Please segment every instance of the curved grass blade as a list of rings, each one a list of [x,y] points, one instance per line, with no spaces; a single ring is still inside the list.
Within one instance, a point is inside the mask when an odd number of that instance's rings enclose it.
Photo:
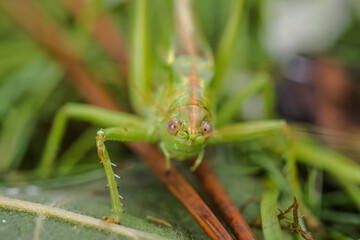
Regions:
[[[51,95],[53,91],[62,78],[62,72],[58,67],[51,64],[40,61],[37,66],[41,68],[41,72],[33,72],[34,75],[28,75],[26,79],[31,78],[37,78],[39,84],[36,88],[31,90],[29,95],[17,106],[12,109],[6,116],[2,128],[2,132],[0,140],[0,151],[2,155],[2,158],[0,162],[0,170],[3,171],[18,167],[21,163],[22,157],[29,143],[29,139],[34,129],[35,124],[39,115],[38,113],[43,105],[44,105]]]
[[[295,151],[299,161],[307,164],[313,166],[323,169],[329,172],[339,178],[353,183],[360,184],[360,165],[351,160],[346,157],[319,145],[320,144],[308,139],[296,140]]]
[[[143,115],[146,114],[148,107],[147,101],[138,94],[134,89],[134,87],[139,89],[143,92],[148,93],[150,92],[150,70],[149,47],[148,24],[148,10],[149,12],[148,6],[149,4],[147,0],[138,0],[134,2],[135,7],[134,16],[133,30],[131,57],[129,75],[130,80],[129,85],[130,86],[129,91],[130,96],[132,105],[136,112]]]
[[[217,89],[220,94],[222,93],[224,82],[224,78],[234,52],[234,48],[236,47],[236,42],[239,35],[241,29],[241,25],[243,17],[245,2],[245,0],[237,0],[239,1],[234,1],[231,14],[229,14],[230,18],[227,24],[219,44],[218,48],[216,52],[216,60],[215,65],[216,67],[215,72],[215,76],[212,84],[214,89]]]
[[[284,237],[278,220],[277,213],[277,204],[276,204],[279,193],[278,189],[274,188],[269,188],[271,189],[266,190],[263,194],[261,202],[261,209],[262,227],[264,235],[265,240],[273,240],[284,239]]]

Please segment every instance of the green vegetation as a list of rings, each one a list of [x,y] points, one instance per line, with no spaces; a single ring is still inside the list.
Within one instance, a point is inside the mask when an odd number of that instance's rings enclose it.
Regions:
[[[28,201],[93,217],[99,219],[111,211],[104,171],[96,152],[95,137],[100,125],[93,126],[79,121],[70,121],[54,168],[49,170],[53,174],[45,179],[39,172],[41,156],[55,115],[61,107],[70,102],[82,103],[86,101],[78,88],[71,84],[77,64],[85,66],[91,76],[114,95],[116,100],[128,109],[135,108],[142,112],[142,102],[132,103],[133,95],[128,90],[127,79],[134,76],[139,80],[150,79],[152,83],[144,87],[148,91],[159,89],[168,77],[169,68],[166,64],[174,33],[173,7],[171,3],[159,0],[152,0],[148,12],[148,28],[141,32],[134,32],[133,25],[134,1],[108,1],[92,0],[75,15],[64,1],[33,0],[37,7],[55,22],[38,21],[26,13],[27,7],[13,8],[30,26],[33,22],[35,29],[41,29],[40,22],[62,36],[44,34],[34,39],[24,28],[24,23],[18,23],[9,9],[11,0],[4,0],[0,6],[0,236],[6,235],[10,239],[62,239],[66,238],[87,239],[105,239],[130,238],[125,229],[125,234],[101,228],[101,221],[91,225],[60,216],[46,213],[40,208],[26,209],[26,203],[20,202],[18,208],[6,203],[6,197]],[[253,201],[242,212],[258,239],[302,239],[299,235],[281,227],[284,221],[294,222],[293,215],[289,214],[279,222],[278,214],[293,204],[295,195],[299,203],[299,223],[304,232],[310,232],[315,239],[351,239],[359,237],[360,212],[360,166],[357,158],[352,159],[325,146],[296,126],[290,135],[295,144],[279,134],[256,136],[252,140],[209,147],[207,151],[212,166],[234,202],[240,207],[251,198],[261,197],[261,201]],[[213,87],[219,103],[219,123],[224,124],[249,120],[275,119],[275,81],[279,68],[276,61],[267,52],[263,43],[267,3],[263,1],[234,1],[196,0],[193,5],[199,30],[214,54],[216,80]],[[174,239],[207,239],[206,234],[186,210],[147,167],[121,143],[108,143],[107,147],[113,161],[118,165],[113,170],[124,179],[119,181],[121,195],[125,197],[125,212],[122,225],[151,235]],[[127,62],[132,56],[141,61],[134,48],[135,41],[141,41],[146,51],[147,65],[132,65],[124,70],[125,63],[109,53],[98,38],[101,31],[95,32],[96,20],[105,13],[124,39],[124,55]],[[181,171],[212,207],[212,203],[203,192],[186,164],[176,163]],[[56,57],[56,49],[68,49],[77,61],[67,62]],[[339,43],[333,49],[341,58],[358,59],[348,48],[341,48]],[[172,228],[148,220],[147,215],[170,222]],[[349,28],[339,40],[354,41]],[[146,19],[137,19],[138,30]],[[53,45],[43,44],[47,37]],[[257,223],[260,215],[263,223]],[[240,95],[238,89],[245,89]],[[141,233],[132,233],[140,237]]]

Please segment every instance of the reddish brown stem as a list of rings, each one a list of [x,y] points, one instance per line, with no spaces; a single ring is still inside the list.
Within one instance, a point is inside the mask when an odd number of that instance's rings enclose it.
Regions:
[[[166,160],[162,153],[156,148],[148,144],[140,143],[129,143],[128,146],[142,157],[142,158],[154,172],[165,184],[168,188],[182,203],[203,228],[212,239],[232,239],[208,207],[191,186],[177,170],[172,164],[170,172],[166,173]],[[211,228],[211,231],[207,230],[207,228]]]
[[[3,0],[0,3],[8,13],[56,59],[69,73],[73,79],[72,83],[76,89],[89,103],[107,108],[120,110],[121,108],[118,103],[111,98],[109,93],[98,84],[91,73],[85,66],[81,64],[80,58],[73,52],[67,43],[65,36],[59,27],[41,11],[34,6],[30,0]],[[128,143],[127,145],[145,161],[168,188],[190,212],[209,236],[213,239],[232,239],[214,215],[190,185],[175,168],[172,168],[170,174],[165,175],[165,159],[161,152],[152,145],[140,143]]]
[[[207,192],[211,197],[223,215],[226,221],[229,225],[238,239],[249,240],[256,239],[249,226],[239,211],[237,207],[233,202],[222,185],[217,178],[205,159],[202,164],[196,169],[196,174],[202,185]]]

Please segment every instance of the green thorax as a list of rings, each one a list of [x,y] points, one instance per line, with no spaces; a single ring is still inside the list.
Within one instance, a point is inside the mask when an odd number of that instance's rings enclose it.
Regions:
[[[212,63],[200,57],[192,57],[187,55],[183,55],[176,58],[172,65],[172,82],[169,89],[168,96],[168,100],[167,111],[180,106],[191,103],[191,97],[192,91],[190,81],[192,80],[191,77],[192,72],[195,71],[197,76],[196,76],[199,84],[196,90],[196,99],[199,105],[206,108],[210,112],[212,111],[212,107],[210,103],[211,92],[209,88],[213,75],[214,75]]]

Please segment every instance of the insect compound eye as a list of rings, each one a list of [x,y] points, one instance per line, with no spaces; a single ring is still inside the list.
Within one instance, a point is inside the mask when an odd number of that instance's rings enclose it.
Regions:
[[[172,118],[174,119],[169,120],[167,124],[167,129],[168,133],[172,135],[176,135],[178,131],[178,126],[180,126],[180,121],[176,118]]]
[[[208,134],[212,132],[212,127],[210,123],[206,121],[203,121],[201,124],[200,130],[203,132],[201,133]]]

